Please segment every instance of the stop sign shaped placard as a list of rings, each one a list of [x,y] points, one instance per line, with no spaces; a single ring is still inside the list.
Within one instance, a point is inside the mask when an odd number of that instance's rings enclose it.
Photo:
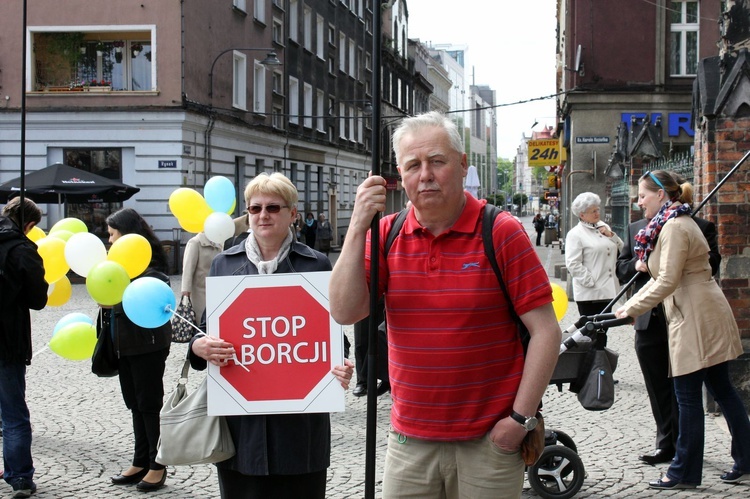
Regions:
[[[266,288],[245,289],[219,317],[220,334],[222,338],[240,347],[237,353],[240,363],[248,368],[248,372],[238,366],[221,367],[221,374],[246,400],[284,400],[305,398],[323,376],[330,371],[329,346],[329,313],[301,286]],[[279,379],[287,379],[289,383],[275,384]]]
[[[226,340],[234,346],[236,359],[221,367],[209,365],[209,414],[257,414],[343,411],[343,389],[330,372],[334,365],[343,365],[343,330],[330,316],[327,297],[330,272],[313,273],[215,277],[207,278],[207,317],[208,333]]]

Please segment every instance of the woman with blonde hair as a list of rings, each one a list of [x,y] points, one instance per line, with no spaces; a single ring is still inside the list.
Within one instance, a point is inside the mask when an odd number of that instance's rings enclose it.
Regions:
[[[636,317],[662,303],[668,327],[670,369],[679,408],[678,436],[675,456],[663,478],[649,482],[649,487],[657,489],[695,488],[702,480],[705,422],[702,391],[704,385],[719,405],[726,419],[732,439],[731,455],[735,464],[719,478],[726,483],[736,483],[750,472],[750,423],[746,410],[729,377],[728,363],[743,353],[739,332],[729,303],[712,275],[709,259],[709,245],[698,226],[691,216],[692,186],[670,171],[653,171],[645,174],[639,181],[638,202],[651,222],[636,235],[635,252],[639,260],[636,264],[636,270],[650,273],[651,279],[616,312],[617,318]]]
[[[227,416],[227,420],[236,449],[236,456],[217,464],[221,497],[234,499],[287,498],[325,498],[327,469],[330,465],[331,437],[330,417],[328,413]],[[280,173],[261,173],[247,185],[244,193],[249,215],[251,232],[245,240],[215,257],[208,276],[218,276],[320,272],[332,270],[331,263],[325,255],[296,240],[293,225],[297,212],[298,192],[290,180]],[[191,341],[189,352],[191,364],[195,369],[204,370],[208,362],[222,367],[235,356],[235,346],[227,341],[198,332]],[[343,366],[335,366],[332,373],[344,388],[348,388],[353,372],[353,364],[345,358]],[[286,379],[279,382],[296,383],[296,379]]]

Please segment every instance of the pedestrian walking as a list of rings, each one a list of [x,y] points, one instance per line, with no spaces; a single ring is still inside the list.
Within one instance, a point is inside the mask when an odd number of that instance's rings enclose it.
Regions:
[[[325,215],[321,213],[318,217],[316,237],[318,244],[318,250],[325,254],[329,255],[331,247],[332,237],[333,237],[332,228],[330,222],[327,220]]]

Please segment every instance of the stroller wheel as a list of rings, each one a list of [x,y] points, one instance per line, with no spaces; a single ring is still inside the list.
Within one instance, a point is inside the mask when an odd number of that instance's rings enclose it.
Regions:
[[[568,499],[574,496],[583,486],[585,472],[583,464],[576,452],[563,445],[550,445],[544,449],[538,461],[527,470],[527,476],[530,486],[541,497],[548,499]]]
[[[573,439],[566,433],[560,430],[553,430],[557,437],[557,443],[558,443],[572,450],[577,453],[577,447]]]

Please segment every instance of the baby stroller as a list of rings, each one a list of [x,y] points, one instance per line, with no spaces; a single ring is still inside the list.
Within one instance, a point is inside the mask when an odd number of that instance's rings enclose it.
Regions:
[[[527,479],[532,489],[541,497],[547,499],[567,499],[575,496],[582,486],[585,478],[585,471],[583,463],[577,452],[576,444],[570,436],[561,430],[545,429],[545,447],[536,463],[527,468]],[[591,371],[590,354],[595,347],[597,335],[605,333],[608,328],[631,323],[633,318],[616,319],[613,313],[590,316],[582,316],[564,332],[557,365],[550,381],[550,385],[556,385],[561,392],[563,383],[577,384],[581,382],[581,377]],[[616,369],[617,353],[604,348],[611,367],[610,375]]]

